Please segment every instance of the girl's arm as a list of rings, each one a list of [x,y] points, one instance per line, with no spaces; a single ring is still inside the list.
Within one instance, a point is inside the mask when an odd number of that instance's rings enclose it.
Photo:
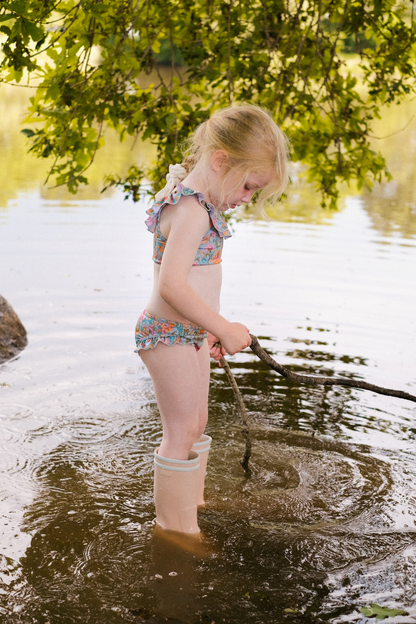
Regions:
[[[191,197],[182,197],[172,210],[168,205],[165,209],[163,228],[167,227],[167,240],[159,275],[159,294],[166,302],[188,320],[206,330],[218,338],[228,353],[232,355],[249,346],[251,342],[247,327],[239,323],[231,323],[207,305],[187,282],[188,276],[200,244],[209,227],[209,214]]]

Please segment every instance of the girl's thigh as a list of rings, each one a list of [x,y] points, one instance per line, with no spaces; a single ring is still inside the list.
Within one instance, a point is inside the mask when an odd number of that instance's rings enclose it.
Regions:
[[[163,426],[163,439],[160,451],[161,455],[179,459],[187,459],[189,451],[193,443],[199,438],[205,427],[207,415],[207,406],[209,379],[209,355],[206,341],[198,353],[193,345],[178,345],[168,346],[160,342],[155,348],[147,350],[141,350],[140,355],[151,376]]]
[[[196,354],[199,366],[200,379],[199,386],[199,417],[200,431],[198,435],[198,439],[203,432],[204,432],[208,417],[208,400],[210,376],[210,360],[208,343],[206,339],[203,344]]]

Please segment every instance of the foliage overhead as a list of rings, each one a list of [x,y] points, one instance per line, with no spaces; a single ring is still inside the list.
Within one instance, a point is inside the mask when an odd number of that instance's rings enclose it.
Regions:
[[[137,199],[141,180],[146,177],[158,188],[170,162],[181,162],[181,145],[198,123],[204,121],[215,108],[243,101],[264,105],[289,135],[293,149],[292,159],[306,165],[309,180],[316,182],[325,202],[335,206],[340,181],[369,185],[388,174],[383,157],[370,149],[371,121],[380,116],[380,106],[395,103],[416,89],[415,32],[409,3],[384,0],[3,0],[0,5],[0,29],[3,38],[0,80],[34,86],[28,121],[39,124],[24,131],[31,141],[31,150],[40,156],[52,158],[51,172],[59,184],[67,184],[71,192],[87,180],[85,173],[98,148],[104,143],[103,130],[110,125],[122,137],[136,135],[157,145],[158,160],[147,169],[132,168],[125,180],[113,178],[110,184],[120,184]],[[171,72],[163,71],[157,61],[161,49],[170,46]],[[352,50],[357,54],[360,83],[349,69],[347,53]],[[152,73],[154,84],[143,87],[143,75]]]

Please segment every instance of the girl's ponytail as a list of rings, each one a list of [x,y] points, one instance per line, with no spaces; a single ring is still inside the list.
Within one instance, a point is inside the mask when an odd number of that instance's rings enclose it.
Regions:
[[[180,164],[176,164],[174,165],[169,165],[169,172],[166,177],[167,183],[155,196],[156,201],[159,201],[170,194],[174,189],[178,183],[182,181],[188,174],[187,170]]]

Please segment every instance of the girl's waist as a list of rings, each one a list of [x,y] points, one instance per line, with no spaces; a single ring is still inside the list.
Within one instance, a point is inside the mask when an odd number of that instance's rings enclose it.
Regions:
[[[173,308],[167,309],[165,307],[159,308],[158,306],[152,307],[154,306],[148,304],[142,314],[146,314],[147,317],[153,317],[157,321],[165,323],[178,323],[190,328],[195,329],[199,329],[199,327],[184,317],[178,314]]]
[[[197,325],[179,313],[176,309],[172,307],[161,297],[155,288],[145,308],[147,313],[157,317],[195,327],[197,327]],[[206,305],[219,314],[219,297],[207,296],[208,295],[202,296],[198,293],[199,295]]]
[[[187,282],[201,298],[205,298],[208,292],[210,299],[218,299],[221,291],[222,281],[222,267],[220,263],[219,265],[191,266],[187,278]],[[157,287],[159,280],[161,265],[154,263],[154,287]]]
[[[176,330],[180,332],[186,332],[192,334],[206,334],[206,330],[189,322],[176,321],[172,319],[164,318],[154,314],[149,313],[146,308],[139,317],[139,324],[147,326],[151,326],[156,329],[166,331]]]

